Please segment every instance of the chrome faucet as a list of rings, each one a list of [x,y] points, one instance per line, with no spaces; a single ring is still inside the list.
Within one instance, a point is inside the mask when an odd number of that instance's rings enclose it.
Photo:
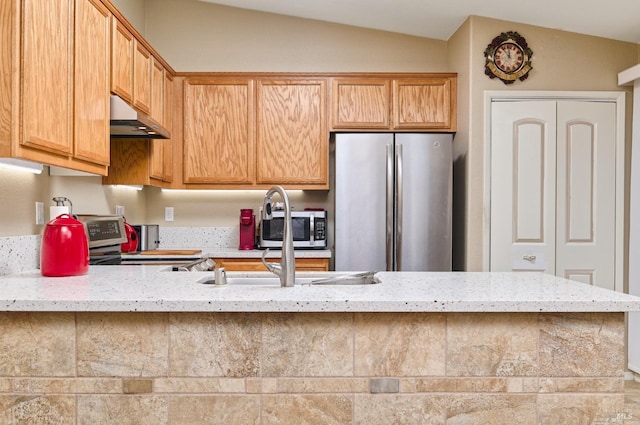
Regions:
[[[262,256],[262,261],[269,271],[275,274],[279,277],[281,283],[281,287],[293,287],[295,280],[295,259],[293,241],[292,220],[290,204],[288,196],[283,187],[276,185],[271,188],[266,194],[264,199],[262,213],[262,220],[268,219],[272,219],[272,198],[275,193],[278,193],[282,199],[284,204],[284,215],[283,240],[280,264],[266,262],[265,258],[269,250],[265,250]]]

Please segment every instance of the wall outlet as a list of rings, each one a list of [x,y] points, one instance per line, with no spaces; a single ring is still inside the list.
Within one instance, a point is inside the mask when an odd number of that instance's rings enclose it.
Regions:
[[[124,216],[125,214],[125,207],[120,205],[116,205],[115,210],[115,215]]]
[[[169,222],[174,221],[174,207],[165,207],[165,221]]]
[[[35,224],[38,225],[43,225],[44,223],[44,206],[43,202],[35,202]]]

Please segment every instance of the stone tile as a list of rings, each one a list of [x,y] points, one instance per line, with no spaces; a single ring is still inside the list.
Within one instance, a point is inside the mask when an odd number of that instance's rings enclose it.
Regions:
[[[355,376],[417,376],[444,375],[445,369],[446,326],[445,315],[434,313],[397,314],[391,313],[360,313],[355,315]]]
[[[123,379],[123,394],[142,394],[149,393],[153,392],[153,379]]]
[[[348,376],[353,374],[353,323],[351,314],[327,313],[320,314],[298,313],[265,315],[263,327],[263,354],[262,375],[266,377],[325,376]]]
[[[159,378],[154,380],[154,393],[243,393],[246,391],[245,384],[245,380],[240,378],[184,378],[177,377],[173,378]]]
[[[633,381],[625,381],[625,412],[627,415],[627,422],[625,422],[625,425],[633,423],[633,420],[640,422],[640,383]]]
[[[170,337],[170,376],[191,377],[253,377],[258,376],[260,369],[260,359],[261,343],[260,339],[261,325],[261,315],[257,314],[219,313],[176,313],[170,315],[169,331]]]
[[[168,341],[167,318],[166,314],[158,313],[78,313],[77,320],[77,336],[78,376],[109,376],[142,377],[166,376],[168,368],[168,358],[167,353]]]
[[[241,396],[237,395],[226,395],[222,396],[181,396],[171,397],[169,403],[169,425],[175,425],[260,425],[260,396],[254,395]]]
[[[623,394],[542,394],[538,395],[538,425],[582,425],[586,424],[595,425],[623,425],[626,414]]]
[[[0,314],[0,376],[75,376],[75,317],[73,313],[30,313],[10,312]]]
[[[17,378],[14,383],[15,392],[28,394],[40,393],[75,394],[109,393],[116,394],[122,393],[122,380],[111,378],[59,378],[55,379],[39,378]]]
[[[541,314],[540,327],[540,376],[623,376],[625,361],[624,334],[624,313],[559,313],[557,314]]]
[[[5,378],[0,378],[0,393],[5,393],[12,392],[13,390],[14,379]]]
[[[352,424],[353,403],[351,396],[341,395],[264,395],[262,405],[262,425],[347,425]]]
[[[547,393],[552,392],[563,392],[584,393],[605,392],[611,393],[614,392],[619,393],[624,391],[624,381],[623,377],[617,378],[597,377],[599,378],[540,378],[538,391]]]
[[[75,401],[73,396],[52,396],[32,395],[18,396],[0,395],[0,423],[4,425],[75,425]]]
[[[369,392],[369,379],[365,378],[283,378],[278,380],[278,393],[342,393]]]
[[[168,401],[163,397],[148,395],[93,395],[91,396],[77,396],[77,403],[77,425],[168,425]]]
[[[537,314],[533,313],[495,314],[489,313],[467,314],[452,314],[447,315],[447,353],[446,376],[534,376],[538,373],[537,364],[537,354],[538,332]]]
[[[372,394],[368,395],[356,394],[354,398],[354,424],[363,425],[386,425],[390,424],[413,425],[445,425],[448,400],[445,396],[437,395],[429,396],[409,394],[387,395]]]
[[[458,392],[507,392],[507,378],[472,378],[466,377],[464,378],[420,378],[416,379],[416,392],[449,392],[453,393]]]
[[[496,394],[485,394],[479,393],[470,395],[466,394],[457,394],[447,395],[449,403],[446,425],[471,425],[480,424],[503,425],[536,425],[536,395]],[[561,421],[554,425],[568,425]],[[589,423],[584,421],[583,425]]]

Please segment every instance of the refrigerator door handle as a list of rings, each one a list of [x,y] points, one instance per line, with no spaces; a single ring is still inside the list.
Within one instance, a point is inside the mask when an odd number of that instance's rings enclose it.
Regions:
[[[393,241],[394,205],[394,169],[393,144],[387,144],[386,147],[386,271],[393,271],[394,267],[394,245]]]
[[[396,247],[395,252],[396,256],[395,261],[396,266],[395,271],[402,271],[402,247],[403,225],[403,148],[402,144],[397,144],[396,149],[396,159],[395,170],[396,176],[395,180],[396,208],[396,238],[395,245]]]

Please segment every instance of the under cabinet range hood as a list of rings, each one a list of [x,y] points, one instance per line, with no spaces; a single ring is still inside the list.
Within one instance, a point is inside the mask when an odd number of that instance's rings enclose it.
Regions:
[[[161,139],[166,139],[170,138],[170,133],[164,128],[155,123],[150,117],[143,113],[138,111],[128,104],[118,96],[112,95],[110,101],[110,111],[111,115],[110,120],[110,133],[112,138]]]

